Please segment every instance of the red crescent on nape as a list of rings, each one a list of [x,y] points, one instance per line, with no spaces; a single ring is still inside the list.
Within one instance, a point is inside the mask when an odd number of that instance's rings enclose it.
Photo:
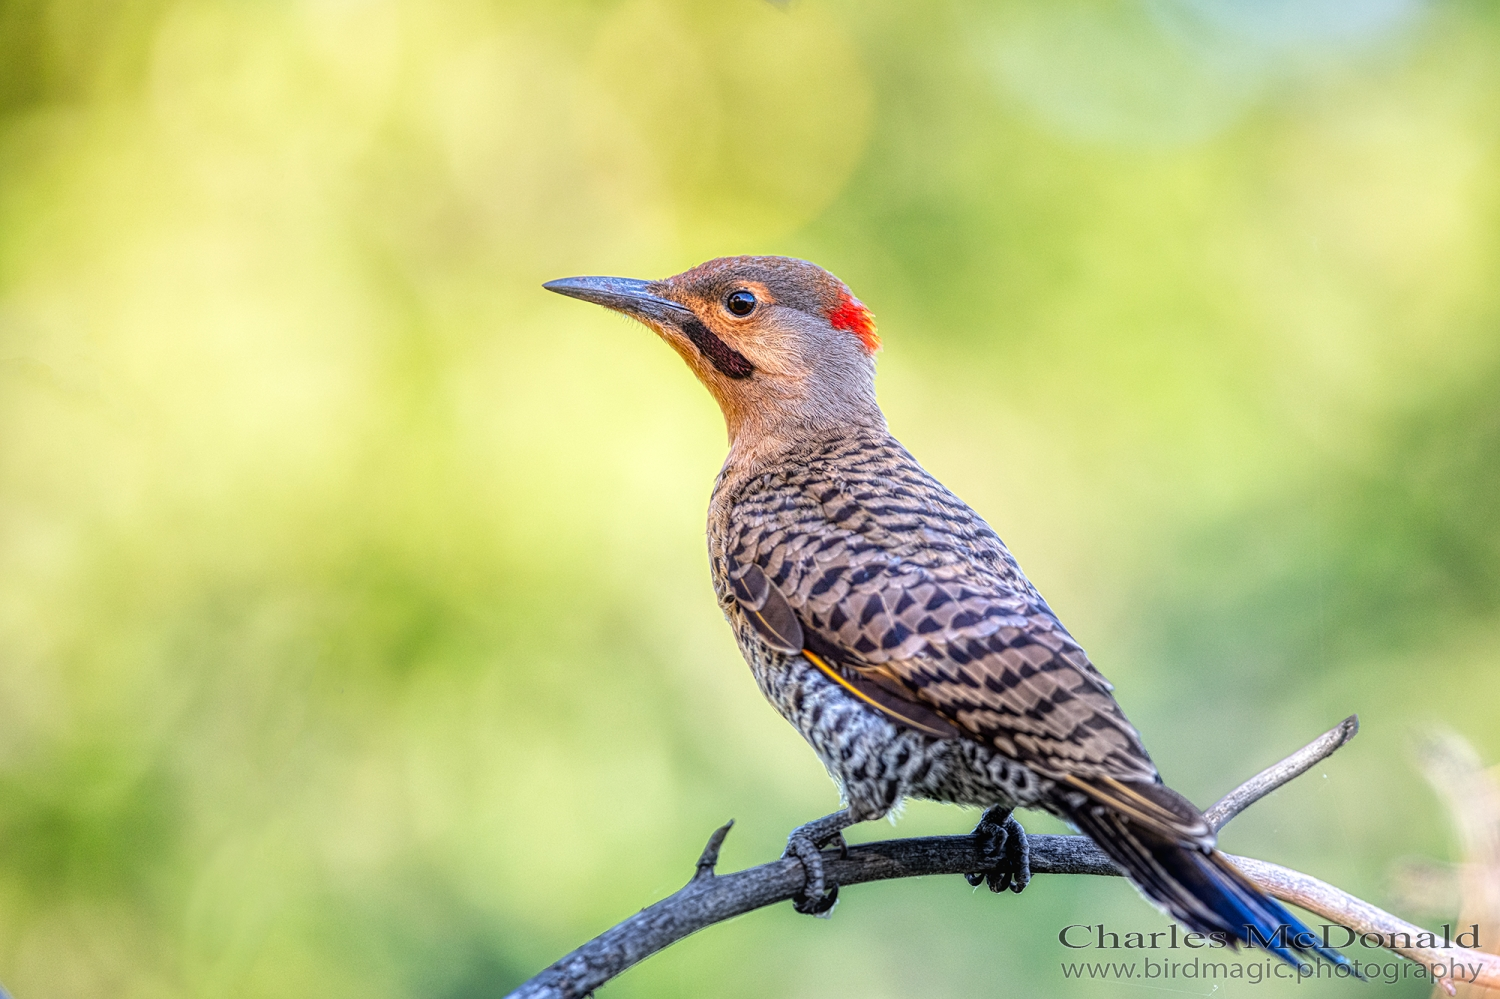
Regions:
[[[833,327],[854,334],[861,342],[863,348],[867,354],[872,354],[880,347],[880,340],[875,328],[874,317],[860,301],[845,292],[837,306],[828,315],[828,320]]]

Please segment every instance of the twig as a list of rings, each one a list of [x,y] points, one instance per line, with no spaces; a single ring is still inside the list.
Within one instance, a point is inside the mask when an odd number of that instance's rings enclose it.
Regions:
[[[507,999],[578,999],[652,954],[702,928],[775,903],[790,900],[804,885],[804,871],[796,859],[783,859],[730,874],[716,875],[702,863],[717,860],[715,847],[728,825],[716,831],[692,880],[678,892],[645,909],[587,943],[513,991]],[[826,879],[841,886],[920,875],[965,873],[987,866],[975,839],[968,834],[891,840],[851,846],[845,859],[828,852],[823,858]],[[1081,836],[1037,835],[1029,836],[1031,872],[1116,875],[1122,872],[1089,840]]]
[[[586,943],[516,989],[507,999],[579,999],[645,958],[704,927],[765,906],[791,899],[803,885],[804,873],[798,860],[784,859],[726,875],[712,873],[729,823],[714,832],[689,883],[676,893],[647,908]],[[841,886],[911,876],[967,873],[985,866],[974,836],[960,835],[889,840],[850,847],[846,858],[830,852],[824,855],[825,878]],[[1358,932],[1411,932],[1414,928],[1362,901],[1306,875],[1258,861],[1234,858],[1250,879],[1275,896],[1335,919]],[[1351,717],[1306,747],[1232,791],[1206,813],[1217,828],[1258,799],[1306,771],[1345,744],[1357,732],[1357,720]],[[1121,875],[1120,869],[1086,837],[1040,834],[1029,837],[1032,873]],[[1500,985],[1500,959],[1486,954],[1483,975],[1493,975]],[[1430,963],[1428,952],[1413,950],[1410,956]]]
[[[1466,980],[1485,988],[1500,988],[1500,956],[1466,948],[1439,949],[1404,945],[1397,941],[1402,936],[1408,944],[1431,933],[1387,913],[1375,906],[1311,876],[1272,863],[1233,855],[1231,859],[1247,877],[1270,894],[1315,913],[1358,934],[1379,934],[1384,942],[1379,946],[1430,967],[1439,966],[1450,969],[1457,960],[1472,968]],[[1453,991],[1451,975],[1439,977],[1451,996]]]
[[[1358,717],[1352,715],[1302,749],[1253,777],[1228,794],[1204,813],[1213,830],[1218,830],[1247,807],[1267,794],[1307,771],[1352,739],[1358,733]]]

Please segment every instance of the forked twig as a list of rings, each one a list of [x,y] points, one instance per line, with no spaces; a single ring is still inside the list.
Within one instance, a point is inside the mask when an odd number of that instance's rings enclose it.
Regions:
[[[730,822],[713,833],[691,880],[683,888],[594,938],[517,988],[507,999],[579,999],[645,958],[704,927],[791,898],[803,887],[804,871],[796,859],[783,859],[726,875],[713,873]],[[920,875],[961,874],[984,868],[977,840],[969,834],[879,841],[850,847],[845,858],[831,852],[824,856],[825,878],[841,886]],[[1393,941],[1392,932],[1417,934],[1421,931],[1371,905],[1311,877],[1265,862],[1235,857],[1234,861],[1262,890],[1343,924],[1356,933],[1376,932]],[[1315,741],[1236,788],[1205,813],[1216,830],[1258,799],[1303,773],[1344,745],[1358,731],[1357,719],[1353,715]],[[1090,840],[1081,836],[1039,834],[1029,837],[1032,873],[1118,875],[1123,872]],[[1500,988],[1500,957],[1466,951],[1463,959],[1480,967],[1477,984]],[[1448,962],[1442,952],[1417,948],[1388,948],[1428,964]]]

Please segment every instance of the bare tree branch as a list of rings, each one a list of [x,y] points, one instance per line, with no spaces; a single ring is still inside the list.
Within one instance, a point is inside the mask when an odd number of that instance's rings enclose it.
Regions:
[[[1353,738],[1358,733],[1358,716],[1351,715],[1332,729],[1300,750],[1261,772],[1232,791],[1205,812],[1205,816],[1213,829],[1218,830],[1251,804],[1315,766]]]
[[[1268,862],[1231,855],[1231,859],[1248,878],[1277,899],[1290,902],[1348,928],[1357,935],[1378,934],[1382,939],[1380,946],[1432,968],[1438,966],[1451,970],[1452,961],[1460,961],[1472,968],[1472,983],[1487,988],[1500,988],[1500,957],[1476,950],[1427,948],[1410,945],[1422,935],[1431,933],[1387,913],[1375,906],[1311,876]],[[1451,996],[1454,990],[1450,974],[1437,976]]]
[[[706,926],[792,898],[803,885],[804,873],[797,859],[783,859],[727,875],[714,874],[719,850],[732,822],[714,831],[687,886],[594,938],[517,988],[507,999],[579,999],[638,962]],[[976,839],[967,835],[890,840],[852,846],[844,858],[831,852],[824,855],[825,878],[841,886],[881,880],[926,875],[970,873],[985,866]],[[1233,858],[1245,873],[1268,893],[1345,924],[1356,932],[1421,932],[1383,911],[1311,877],[1261,861]],[[1306,747],[1235,789],[1207,812],[1216,829],[1255,801],[1330,756],[1357,732],[1357,720],[1352,716]],[[1032,873],[1114,875],[1123,872],[1085,836],[1043,835],[1029,836]],[[1463,952],[1471,964],[1483,963],[1481,982],[1500,986],[1500,958]],[[1397,950],[1427,964],[1449,960],[1440,951]]]

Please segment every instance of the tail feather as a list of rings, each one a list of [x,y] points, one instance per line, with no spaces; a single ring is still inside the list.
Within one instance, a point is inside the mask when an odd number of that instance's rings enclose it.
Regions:
[[[1342,955],[1319,944],[1319,938],[1285,908],[1248,880],[1223,854],[1212,848],[1212,836],[1195,807],[1164,785],[1069,779],[1069,783],[1089,796],[1069,810],[1069,818],[1127,872],[1140,891],[1190,931],[1221,935],[1231,947],[1254,944],[1295,966],[1315,956],[1342,966],[1349,963]],[[1129,809],[1118,807],[1123,796]]]

